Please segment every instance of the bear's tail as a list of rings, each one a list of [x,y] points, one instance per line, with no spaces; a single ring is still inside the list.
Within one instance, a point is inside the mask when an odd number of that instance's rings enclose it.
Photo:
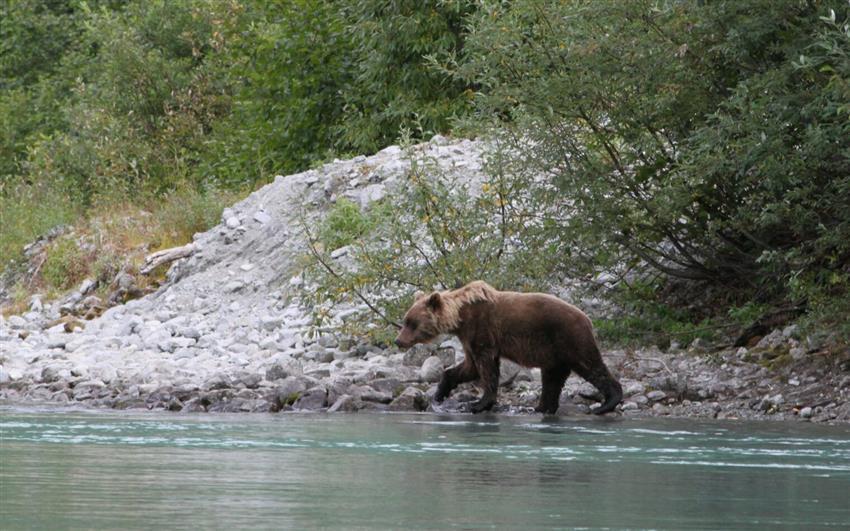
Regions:
[[[600,406],[591,410],[591,413],[601,415],[612,411],[622,401],[623,393],[621,385],[605,367],[593,372],[587,380],[599,390],[604,395],[604,400]]]

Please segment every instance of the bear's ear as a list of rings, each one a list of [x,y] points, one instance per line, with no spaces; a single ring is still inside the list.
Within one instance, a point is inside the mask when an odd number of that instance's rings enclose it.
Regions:
[[[442,305],[442,300],[439,292],[434,292],[429,297],[426,304],[430,308],[434,311],[436,311],[440,309]]]

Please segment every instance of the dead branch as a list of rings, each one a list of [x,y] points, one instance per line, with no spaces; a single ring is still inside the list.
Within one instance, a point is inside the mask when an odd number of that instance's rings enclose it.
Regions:
[[[649,361],[654,362],[660,364],[667,373],[674,377],[677,375],[673,372],[663,360],[657,357],[653,357],[636,355],[632,353],[623,353],[622,355],[627,358],[623,363],[626,364],[634,363],[636,361]],[[613,353],[606,353],[606,356],[611,356]]]
[[[193,254],[198,248],[194,243],[190,243],[180,247],[176,247],[159,251],[151,254],[146,257],[144,266],[140,270],[141,274],[146,275],[150,273],[159,266],[163,264],[172,262],[179,259],[187,257]]]
[[[320,266],[327,271],[330,275],[339,280],[342,280],[342,275],[333,269],[322,256],[315,246],[314,241],[305,223],[302,223],[302,227],[305,233],[309,251]],[[377,315],[388,324],[398,329],[402,328],[401,324],[389,318],[369,301],[359,290],[351,286],[350,289],[371,311]]]

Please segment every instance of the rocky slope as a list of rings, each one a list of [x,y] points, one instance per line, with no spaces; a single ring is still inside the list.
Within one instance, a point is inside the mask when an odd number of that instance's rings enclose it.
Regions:
[[[298,264],[306,250],[300,224],[313,225],[321,212],[341,196],[365,205],[392,192],[411,164],[400,148],[392,146],[370,157],[359,157],[278,179],[224,212],[220,225],[194,238],[196,253],[172,266],[166,283],[153,294],[106,310],[100,317],[69,333],[60,325],[48,327],[64,305],[83,302],[85,286],[64,301],[50,305],[35,304],[29,313],[0,321],[0,401],[74,403],[119,408],[163,408],[182,411],[379,410],[463,410],[463,402],[474,397],[476,388],[466,385],[442,406],[431,406],[429,398],[444,369],[463,358],[461,347],[452,339],[402,352],[354,341],[335,332],[335,327],[359,307],[337,308],[329,327],[316,334],[298,296],[305,288]],[[762,418],[809,418],[822,421],[850,421],[850,362],[845,354],[833,355],[798,340],[790,329],[767,336],[756,348],[706,354],[697,348],[664,353],[653,349],[605,352],[606,358],[627,391],[621,414]],[[480,144],[467,140],[452,142],[438,136],[414,150],[438,163],[442,172],[472,180],[481,178]],[[500,412],[530,412],[539,392],[539,373],[504,364]],[[562,398],[564,413],[586,411],[593,400],[591,387],[573,376]]]

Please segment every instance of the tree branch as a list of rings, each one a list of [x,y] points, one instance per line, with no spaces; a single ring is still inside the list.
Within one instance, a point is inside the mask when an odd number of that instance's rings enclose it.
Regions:
[[[309,250],[318,263],[332,276],[338,280],[345,280],[342,275],[335,271],[324,259],[314,245],[314,240],[307,227],[305,222],[301,224],[307,237],[307,242]],[[398,329],[402,328],[399,323],[389,318],[369,301],[357,288],[351,286],[352,291],[370,310],[381,318],[388,324]]]

